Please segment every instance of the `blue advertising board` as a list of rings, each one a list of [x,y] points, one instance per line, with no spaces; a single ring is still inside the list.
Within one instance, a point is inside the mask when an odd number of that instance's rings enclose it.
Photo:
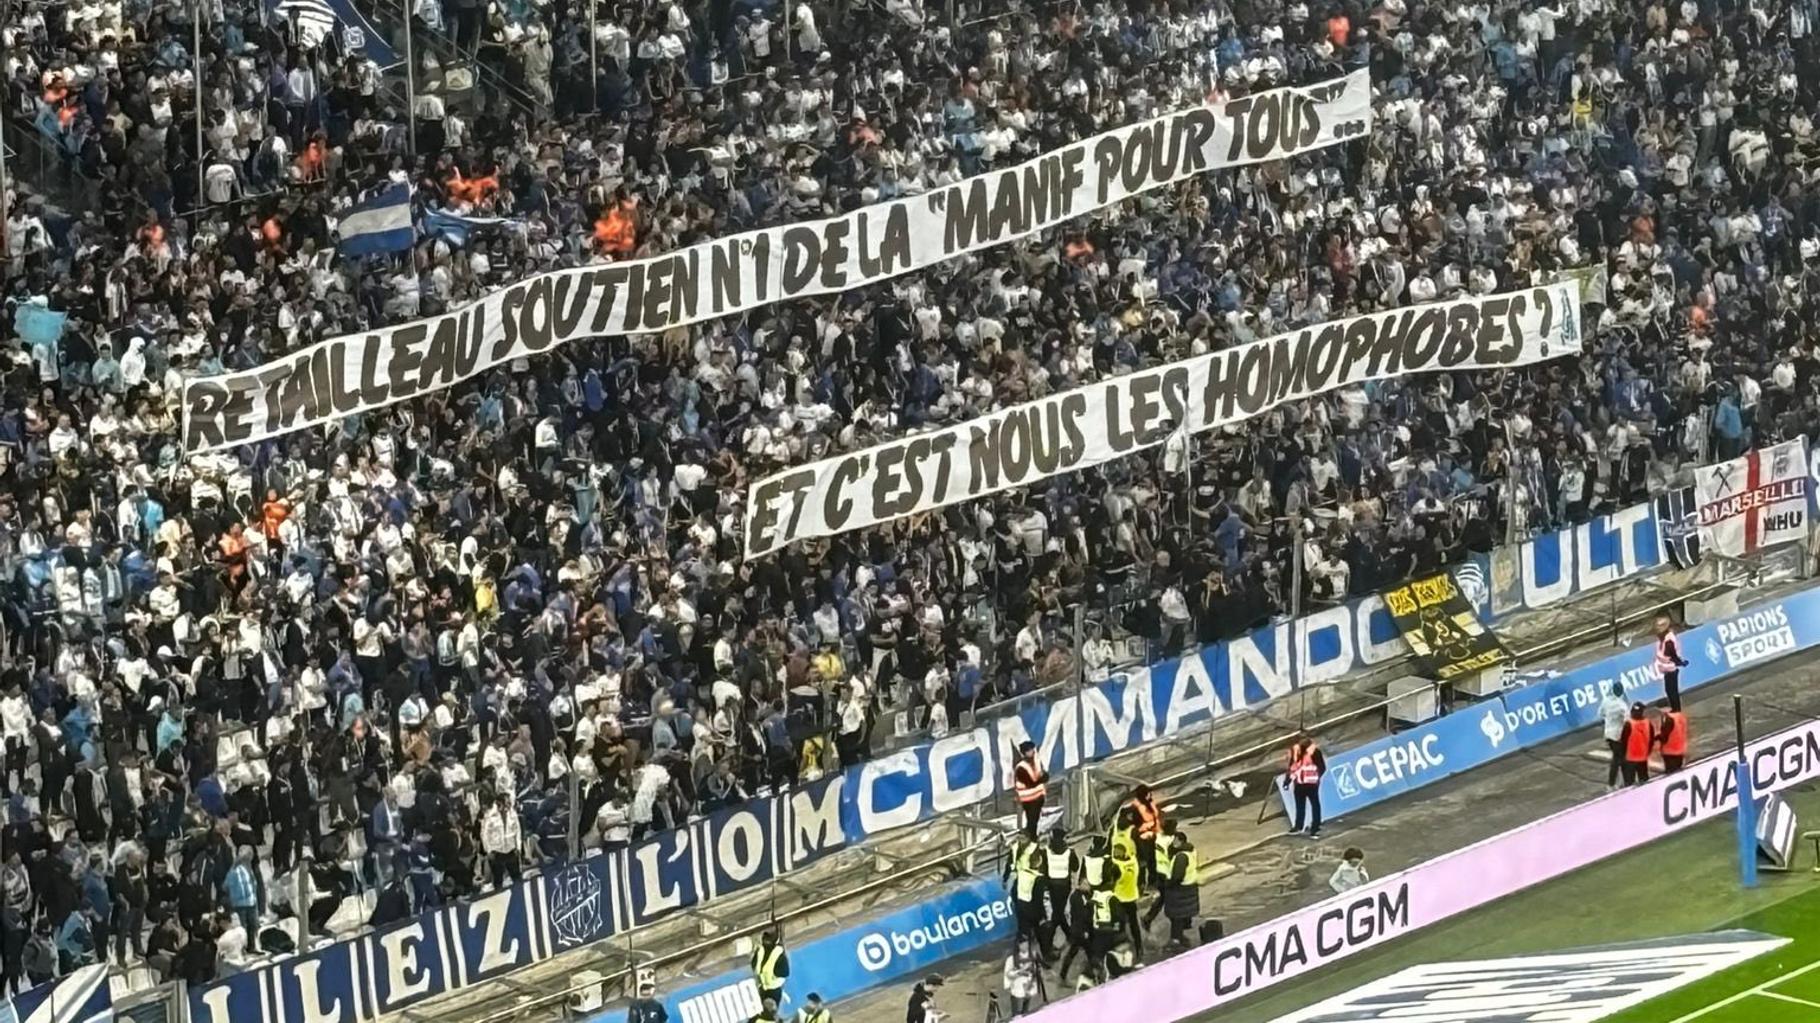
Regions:
[[[851,844],[1010,792],[1015,747],[1030,740],[1053,775],[1115,755],[1403,655],[1407,649],[1380,598],[1374,594],[1091,685],[1081,693],[868,762],[778,795],[763,796],[610,854],[595,855],[491,895],[189,990],[192,1023],[364,1021],[493,977],[801,869]],[[1588,539],[1588,565],[1617,568],[1574,573],[1567,587],[1549,581],[1544,595],[1572,592],[1660,562],[1642,507],[1609,517]],[[1493,603],[1484,563],[1471,562],[1456,571],[1462,590],[1482,606]],[[1444,754],[1447,744],[1437,739],[1416,747]],[[1592,540],[1622,534],[1627,540]]]
[[[1555,677],[1507,692],[1416,728],[1340,753],[1329,753],[1320,791],[1325,818],[1337,818],[1516,752],[1597,724],[1601,699],[1616,685],[1623,687],[1625,700],[1649,702],[1663,697],[1662,680],[1653,667],[1654,644],[1646,644]],[[1681,672],[1681,689],[1693,689],[1762,662],[1820,645],[1820,589],[1809,589],[1685,631],[1680,644],[1688,665]]]
[[[945,889],[940,895],[859,926],[794,947],[786,940],[791,966],[779,1015],[788,1019],[812,992],[828,1004],[904,978],[924,974],[937,963],[1010,937],[1015,931],[1012,906],[1003,884],[993,879],[977,879]],[[671,1020],[681,1023],[744,1023],[760,1011],[759,993],[749,970],[735,969],[664,994],[660,998]],[[624,1023],[627,1012],[615,1009],[592,1017],[586,1023]]]

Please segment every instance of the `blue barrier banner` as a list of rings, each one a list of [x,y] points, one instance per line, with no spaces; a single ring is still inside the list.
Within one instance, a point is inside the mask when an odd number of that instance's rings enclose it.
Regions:
[[[621,850],[557,868],[511,889],[190,990],[191,1023],[371,1019],[796,871],[851,844],[1010,792],[1016,746],[1030,740],[1053,775],[1124,752],[1402,655],[1408,651],[1380,597],[1372,595],[1091,685],[1079,694],[869,762],[779,795],[763,796]],[[1448,720],[1431,736],[1400,737],[1341,758],[1348,772],[1330,771],[1324,798],[1332,816],[1451,772],[1485,745],[1477,723]],[[1590,571],[1576,573],[1572,587],[1650,566],[1660,560],[1651,523],[1618,513],[1583,535]],[[1489,612],[1497,572],[1481,560],[1454,569],[1463,596]],[[1541,727],[1516,693],[1514,732]],[[1350,777],[1351,802],[1335,790],[1339,777]]]
[[[65,976],[44,983],[21,992],[8,1001],[0,998],[0,1018],[13,1023],[107,1023],[114,1018],[107,966],[93,965],[80,968]]]
[[[1015,930],[1012,905],[1003,885],[996,880],[978,879],[945,890],[941,895],[845,931],[792,948],[786,940],[791,967],[779,1016],[788,1019],[813,992],[828,1004],[927,971],[937,963],[1009,937]],[[749,970],[735,969],[667,993],[659,999],[675,1023],[744,1023],[760,1010],[758,990]],[[615,1009],[593,1017],[586,1023],[624,1023],[627,1012]]]
[[[842,828],[851,843],[892,828],[911,825],[1010,791],[1016,749],[1024,740],[1036,744],[1039,759],[1055,777],[1086,762],[1101,760],[1242,710],[1251,709],[1306,685],[1329,681],[1408,652],[1380,596],[1372,595],[1291,621],[1273,624],[1242,637],[1095,684],[1079,695],[1024,709],[1020,714],[863,764],[849,770],[840,807]]]
[[[1650,702],[1664,697],[1661,679],[1653,668],[1654,644],[1647,644],[1552,678],[1509,691],[1426,724],[1347,751],[1329,754],[1321,792],[1324,817],[1337,818],[1516,752],[1597,724],[1599,703],[1615,684],[1622,687],[1626,702]],[[1810,589],[1686,631],[1680,644],[1689,665],[1680,672],[1684,692],[1779,656],[1820,645],[1820,589]]]
[[[1484,560],[1489,571],[1488,598],[1483,610],[1488,621],[1513,613],[1554,605],[1585,591],[1664,566],[1670,561],[1661,539],[1662,529],[1654,502],[1644,502],[1566,529],[1542,534],[1522,543],[1501,547]]]
[[[245,1023],[249,1021],[370,1020],[438,993],[463,987],[547,958],[549,929],[542,922],[546,879],[538,878],[416,919],[189,990],[191,1023]]]
[[[240,1023],[307,1019],[370,1020],[429,998],[492,978],[810,864],[847,844],[838,813],[845,779],[837,776],[782,794],[724,810],[630,848],[547,869],[541,876],[461,905],[441,908],[413,920],[189,990],[192,1023]]]

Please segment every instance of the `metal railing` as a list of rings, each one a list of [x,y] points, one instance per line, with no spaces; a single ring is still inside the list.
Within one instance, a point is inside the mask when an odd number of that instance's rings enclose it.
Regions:
[[[1209,751],[1202,761],[1147,782],[1152,789],[1164,790],[1205,777],[1208,772],[1279,756],[1300,732],[1320,733],[1340,728],[1375,714],[1386,714],[1391,707],[1405,700],[1427,694],[1439,696],[1453,684],[1434,680],[1426,687],[1386,697],[1316,722],[1307,723],[1241,750],[1215,757]],[[1589,642],[1609,637],[1616,645],[1624,628],[1650,619],[1687,602],[1735,588],[1736,582],[1720,579],[1645,607],[1618,613],[1615,608],[1608,620],[1513,651],[1513,662],[1532,661],[1563,653]],[[1396,673],[1407,667],[1412,658],[1406,655],[1376,666],[1371,674]],[[1386,719],[1386,732],[1391,730]]]
[[[700,959],[733,940],[758,934],[772,926],[822,912],[989,848],[1001,855],[1008,837],[1001,830],[986,839],[894,871],[841,894],[831,896],[677,950],[633,962],[611,974],[532,999],[482,1017],[470,1023],[507,1023],[558,1006],[563,1020],[599,1013],[598,1008],[579,1013],[568,1009],[570,997],[635,978],[639,971]],[[1516,659],[1528,661],[1555,655],[1600,639],[1618,640],[1624,627],[1647,621],[1685,602],[1730,589],[1735,584],[1721,579],[1659,601],[1611,615],[1606,621],[1558,635],[1515,651]],[[1278,755],[1301,727],[1222,756],[1212,757],[1149,782],[1152,788],[1162,790],[1203,779],[1208,772]],[[1449,684],[1432,681],[1427,687],[1393,697],[1387,697],[1304,726],[1308,731],[1328,731],[1382,712],[1415,694],[1438,693]],[[1410,658],[1406,655],[1376,667],[1374,674],[1406,668]],[[1097,832],[1096,825],[1086,831]]]
[[[658,954],[642,953],[631,945],[633,931],[625,932],[627,965],[586,983],[573,983],[479,1018],[470,1023],[499,1023],[560,1002],[565,1020],[571,1017],[567,999],[576,994],[624,981],[642,969],[652,969],[705,956],[721,943],[758,933],[772,924],[804,918],[934,869],[959,862],[990,848],[1002,852],[1008,831],[990,822],[1015,812],[1009,793],[999,792],[992,799],[935,820],[993,831],[990,837],[905,865],[839,894],[821,898],[781,913],[776,911],[776,886],[802,891],[787,878],[773,878],[772,911],[761,922],[721,932],[681,950]],[[1088,832],[1097,831],[1095,775],[1127,789],[1137,780],[1133,774],[1116,770],[1118,762],[1134,756],[1153,756],[1205,743],[1204,752],[1188,766],[1146,782],[1161,791],[1206,777],[1208,772],[1278,756],[1293,736],[1302,731],[1327,732],[1386,712],[1398,702],[1443,690],[1448,683],[1434,682],[1409,692],[1379,698],[1309,723],[1307,701],[1311,690],[1334,691],[1336,686],[1302,687],[1295,725],[1231,753],[1213,755],[1215,723],[1230,723],[1230,715],[1118,755],[1051,781],[1058,800]],[[1623,586],[1614,584],[1607,595],[1610,611],[1597,622],[1516,649],[1515,661],[1531,662],[1602,639],[1620,643],[1623,630],[1681,604],[1737,587],[1742,580],[1723,577],[1637,608],[1620,609],[1617,602]],[[182,986],[163,985],[122,998],[136,1020],[181,1019]],[[1015,712],[1033,698],[1052,697],[1080,689],[1082,682],[1078,669],[1074,678],[982,709],[974,724]],[[1404,654],[1352,677],[1352,684],[1370,686],[1407,672],[1411,658]],[[1752,584],[1762,565],[1715,557],[1709,560],[1721,568],[1740,567],[1748,574],[1743,584]],[[872,842],[849,847],[846,852],[884,856]],[[612,938],[589,947],[602,956],[611,955]],[[695,907],[699,922],[714,923],[707,904]],[[420,1009],[401,1013],[407,1019],[435,1019]],[[1280,710],[1290,701],[1279,698],[1266,706]],[[1646,577],[1632,582],[1656,585]],[[1573,611],[1572,602],[1556,610]],[[1597,604],[1595,594],[1583,603]],[[760,896],[756,889],[743,895]]]
[[[829,896],[782,913],[767,916],[761,921],[718,934],[680,950],[641,957],[635,953],[627,957],[636,960],[610,974],[569,985],[558,991],[537,995],[510,1008],[490,1013],[466,1023],[506,1023],[539,1011],[559,1010],[562,1020],[601,1014],[605,1009],[573,1010],[568,1006],[572,997],[636,979],[641,970],[653,970],[669,965],[696,960],[711,954],[726,943],[758,935],[771,928],[831,909],[925,873],[991,850],[993,859],[1003,855],[1008,835],[997,831],[987,837],[948,852],[896,870],[840,894]],[[427,1019],[408,1009],[403,1015],[408,1019]]]
[[[602,1009],[572,1010],[569,1005],[571,997],[634,980],[641,972],[712,956],[728,942],[755,935],[775,925],[818,914],[945,865],[957,863],[988,849],[1002,856],[1008,834],[980,820],[976,826],[994,829],[990,837],[900,868],[840,894],[828,896],[668,953],[627,956],[630,961],[612,973],[529,999],[478,1018],[468,1023],[506,1023],[555,1008],[564,1020],[599,1014]],[[1440,692],[1448,683],[1432,682],[1427,687],[1393,697],[1385,697],[1220,756],[1199,758],[1197,763],[1148,782],[1154,789],[1167,789],[1204,778],[1211,771],[1277,756],[1296,733],[1302,730],[1325,731],[1387,712],[1393,705],[1412,696]],[[1642,607],[1614,612],[1599,623],[1554,636],[1514,651],[1518,660],[1534,661],[1603,639],[1620,640],[1622,629],[1647,620],[1686,601],[1712,595],[1734,586],[1733,581],[1717,580]],[[1370,676],[1395,673],[1407,668],[1411,657],[1403,656],[1376,667]],[[1003,801],[995,799],[962,813],[990,817]],[[1097,833],[1097,824],[1090,820],[1084,833]],[[427,1019],[407,1010],[406,1018]],[[1074,683],[1061,683],[1051,689],[1064,688]]]
[[[1076,694],[1079,690],[1079,684],[1072,671],[1067,679],[987,704],[962,710],[956,719],[950,722],[950,732],[956,732],[989,725],[994,722],[1021,714],[1026,709],[1050,704]],[[882,724],[888,716],[893,725],[888,732],[876,729],[870,754],[875,758],[931,741],[935,738],[928,726],[910,724],[927,706],[918,699],[903,707],[885,710],[880,719]]]
[[[8,177],[16,184],[25,184],[69,213],[76,214],[101,209],[101,183],[83,176],[74,157],[63,151],[51,140],[45,137],[32,122],[22,116],[14,116],[10,103],[0,116],[7,119],[4,132],[8,154],[5,158]]]
[[[447,33],[428,26],[420,18],[410,22],[412,50],[420,61],[423,51],[432,54],[440,62],[445,79],[450,71],[458,68],[470,71],[473,76],[473,92],[484,101],[501,98],[518,113],[536,120],[545,114],[534,97],[481,58],[481,51],[488,45],[483,41],[472,52],[463,48]],[[363,7],[385,33],[396,51],[402,54],[408,49],[403,43],[409,0],[365,0]],[[419,77],[421,69],[407,62],[402,73]],[[421,85],[416,89],[420,96],[425,92]]]

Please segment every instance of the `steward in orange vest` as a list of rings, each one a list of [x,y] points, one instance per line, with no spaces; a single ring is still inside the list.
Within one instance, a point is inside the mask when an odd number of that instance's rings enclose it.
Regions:
[[[1670,710],[1678,712],[1682,709],[1679,687],[1679,669],[1688,664],[1681,652],[1671,619],[1666,614],[1656,617],[1654,625],[1656,636],[1656,649],[1652,667],[1662,676]]]
[[[1655,730],[1647,718],[1644,704],[1637,702],[1632,705],[1629,719],[1625,722],[1620,741],[1624,752],[1624,779],[1627,785],[1640,785],[1648,780],[1648,760],[1657,738]]]
[[[1665,771],[1671,773],[1678,771],[1683,766],[1689,743],[1688,719],[1684,711],[1678,710],[1669,710],[1664,716],[1660,738],[1661,750]]]
[[[1135,841],[1140,883],[1151,888],[1157,876],[1156,865],[1156,843],[1163,826],[1162,812],[1148,786],[1140,784],[1127,804],[1135,813]]]
[[[1037,760],[1037,748],[1033,742],[1025,741],[1017,748],[1018,756],[1013,773],[1014,788],[1021,814],[1024,836],[1031,841],[1035,841],[1041,813],[1046,801],[1047,772]]]
[[[1320,799],[1320,780],[1326,769],[1325,758],[1318,744],[1311,736],[1304,734],[1291,747],[1288,754],[1286,773],[1294,795],[1295,819],[1292,833],[1303,833],[1304,823],[1308,824],[1306,834],[1313,839],[1319,836],[1322,817]]]

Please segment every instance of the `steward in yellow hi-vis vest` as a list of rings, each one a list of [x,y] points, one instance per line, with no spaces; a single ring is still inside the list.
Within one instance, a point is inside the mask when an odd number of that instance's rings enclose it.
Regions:
[[[762,1000],[768,999],[781,1006],[785,981],[789,975],[789,960],[776,929],[763,931],[760,944],[753,952],[750,965]]]
[[[1118,875],[1111,878],[1115,913],[1121,926],[1127,929],[1132,945],[1141,958],[1143,948],[1142,934],[1137,911],[1139,892],[1139,862],[1137,857],[1135,811],[1128,805],[1121,809],[1119,821],[1113,827],[1110,844],[1112,855],[1108,870]]]
[[[1190,943],[1190,935],[1194,920],[1201,912],[1199,887],[1201,879],[1198,854],[1191,840],[1185,835],[1179,837],[1172,847],[1171,864],[1164,878],[1161,904],[1170,924],[1170,945],[1184,946]]]

